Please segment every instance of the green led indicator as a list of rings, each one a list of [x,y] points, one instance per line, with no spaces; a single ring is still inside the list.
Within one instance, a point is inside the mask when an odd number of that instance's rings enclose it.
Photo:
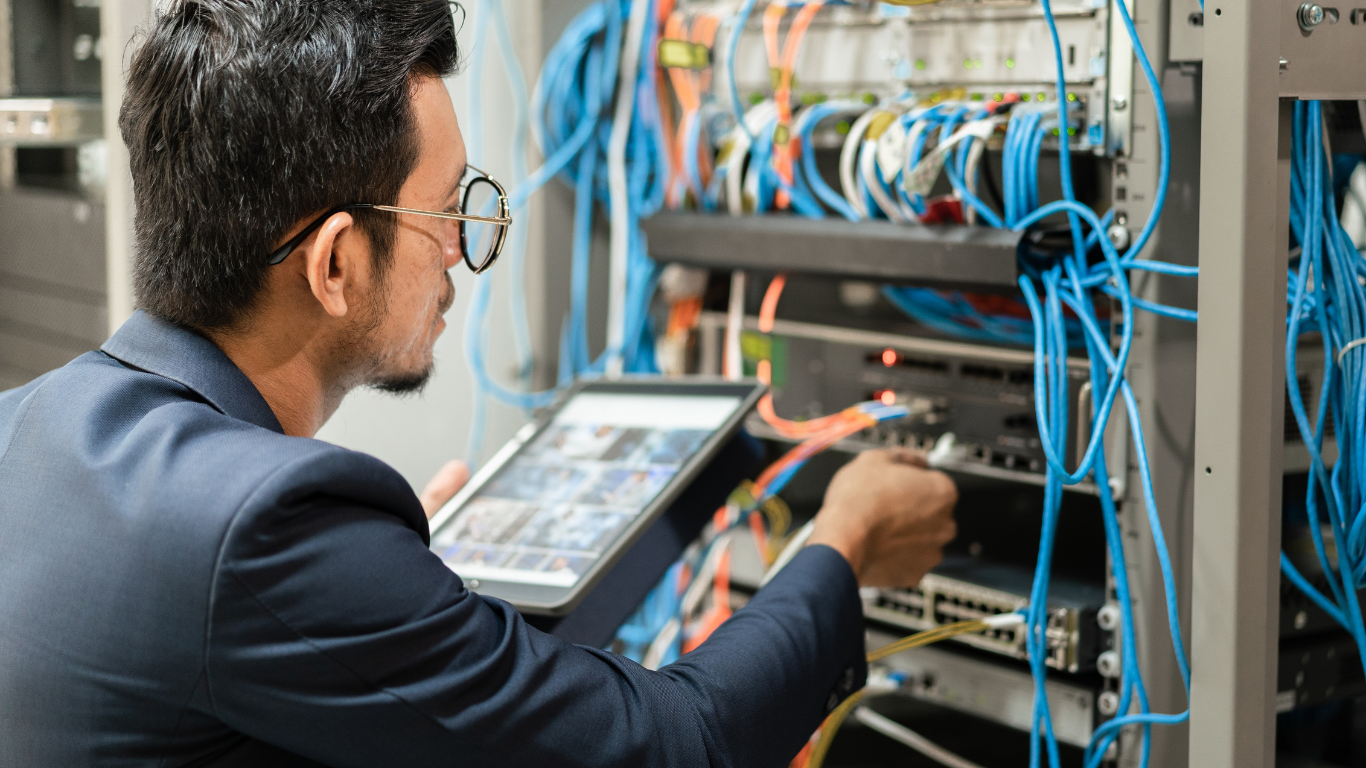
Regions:
[[[848,121],[842,120],[836,123],[835,128],[836,132],[841,135],[847,135],[852,127]]]
[[[1058,128],[1054,128],[1053,130],[1052,128],[1052,134],[1055,136],[1059,136],[1060,132]]]
[[[1075,136],[1076,134],[1076,128],[1074,127],[1069,127],[1068,130],[1068,135],[1071,136]]]
[[[927,65],[926,61],[923,59],[916,59],[914,63],[915,70],[922,71],[926,69]]]
[[[965,69],[971,69],[973,65],[973,61],[970,59],[964,59],[963,65]]]
[[[993,98],[995,102],[999,103],[1003,101],[1004,95],[1003,93],[998,92],[994,94]]]
[[[1037,96],[1037,100],[1041,102],[1046,101],[1046,95],[1044,92],[1040,92]]]
[[[981,93],[973,93],[970,98],[974,101],[982,101],[985,96]]]
[[[1009,69],[1013,69],[1015,66],[1015,60],[1012,58],[1007,58],[1005,62],[1005,66]]]
[[[875,104],[877,102],[877,98],[875,94],[871,92],[865,92],[862,97],[862,101],[866,104],[871,105]]]
[[[983,59],[976,59],[973,63],[974,68],[979,69],[983,67]]]
[[[760,92],[756,91],[751,93],[748,98],[751,105],[758,105],[764,101],[764,95]]]
[[[1024,93],[1022,96],[1022,100],[1025,102],[1029,102],[1032,101],[1032,95],[1028,93]]]
[[[1067,93],[1067,102],[1075,102],[1077,99],[1076,93]]]

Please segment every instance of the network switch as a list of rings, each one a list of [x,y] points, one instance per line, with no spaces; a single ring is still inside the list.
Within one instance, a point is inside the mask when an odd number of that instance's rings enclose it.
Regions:
[[[879,590],[865,599],[865,616],[875,621],[919,632],[955,622],[1019,610],[1027,605],[1032,574],[1025,569],[1004,565],[991,565],[948,559],[925,577],[915,589]],[[1055,578],[1051,583],[1048,619],[1045,631],[1048,650],[1047,665],[1070,674],[1095,670],[1103,637],[1095,617],[1104,603],[1104,587]],[[957,641],[975,648],[1019,659],[1027,659],[1024,629],[1016,627],[959,636]]]
[[[870,447],[901,446],[929,449],[946,433],[952,433],[958,448],[952,469],[968,473],[1041,484],[1047,463],[1035,421],[1033,352],[1026,350],[964,343],[801,322],[777,320],[768,347],[774,367],[774,403],[778,413],[798,418],[831,412],[857,402],[874,399],[914,406],[912,417],[871,428],[845,443],[852,451]],[[1080,415],[1089,424],[1091,401],[1088,367],[1083,359],[1069,359],[1069,422],[1076,425]],[[719,337],[725,315],[704,312],[701,328],[704,365],[708,356],[719,356]],[[746,426],[759,437],[781,439],[759,419]],[[1071,430],[1063,454],[1072,458],[1078,441],[1077,430]],[[1094,492],[1094,487],[1085,482],[1069,489]],[[757,327],[757,320],[746,320],[746,328]]]

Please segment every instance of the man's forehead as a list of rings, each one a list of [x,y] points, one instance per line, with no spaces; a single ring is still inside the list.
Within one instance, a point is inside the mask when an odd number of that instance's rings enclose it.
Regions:
[[[448,193],[463,175],[466,162],[465,148],[452,102],[444,82],[436,77],[420,77],[415,84],[413,96],[413,112],[420,140],[420,158],[411,181],[430,188],[428,192],[434,194]]]

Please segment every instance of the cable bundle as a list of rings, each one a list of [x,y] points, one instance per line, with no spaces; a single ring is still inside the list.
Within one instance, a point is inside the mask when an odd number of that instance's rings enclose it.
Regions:
[[[1284,574],[1353,636],[1366,662],[1366,633],[1357,591],[1366,586],[1366,482],[1366,391],[1366,291],[1361,281],[1366,275],[1366,263],[1337,219],[1330,158],[1325,144],[1322,106],[1317,100],[1294,104],[1290,230],[1301,248],[1289,279],[1286,349],[1287,392],[1297,427],[1311,457],[1311,474],[1305,504],[1313,545],[1331,590],[1326,597],[1306,579],[1282,552],[1281,564]],[[1297,354],[1301,337],[1318,332],[1326,358],[1317,412],[1310,419],[1298,381]],[[1340,455],[1330,471],[1322,456],[1324,438],[1331,417]],[[1328,555],[1320,523],[1320,510],[1325,510],[1336,548],[1336,563]]]
[[[827,419],[802,442],[764,470],[754,483],[738,487],[704,530],[699,539],[647,597],[641,608],[627,621],[616,637],[631,658],[658,666],[678,657],[680,641],[689,649],[701,643],[729,615],[728,582],[730,532],[748,523],[754,532],[761,559],[767,565],[780,566],[784,558],[773,558],[767,539],[771,535],[779,545],[791,514],[776,496],[809,459],[835,443],[880,422],[905,417],[909,412],[908,408],[873,401],[856,405]],[[713,583],[712,611],[699,617],[696,626],[688,626],[688,620],[698,611],[707,583]],[[659,605],[672,605],[673,613],[660,612]],[[770,519],[767,531],[763,527],[764,517]]]
[[[1196,277],[1199,269],[1139,259],[1162,211],[1171,166],[1168,127],[1159,84],[1123,3],[1116,6],[1157,104],[1161,148],[1160,176],[1152,215],[1122,255],[1106,235],[1113,215],[1100,216],[1076,200],[1071,179],[1072,104],[1063,75],[1062,52],[1050,4],[1042,1],[1058,75],[1053,103],[1003,99],[989,104],[956,99],[924,105],[908,94],[869,106],[852,102],[813,104],[789,118],[791,57],[775,57],[777,21],[784,9],[770,5],[764,16],[770,63],[782,59],[775,69],[775,98],[742,110],[734,83],[733,63],[739,34],[755,4],[750,0],[740,5],[731,28],[723,80],[729,87],[736,126],[723,142],[716,173],[725,173],[726,203],[732,214],[789,208],[801,215],[820,218],[830,209],[852,221],[882,218],[912,226],[927,222],[976,222],[1023,232],[1063,218],[1071,247],[1049,251],[1032,248],[1022,255],[1020,287],[1029,315],[981,311],[968,297],[915,288],[887,287],[887,298],[926,325],[973,340],[1034,346],[1037,421],[1048,462],[1043,529],[1028,613],[1027,646],[1036,683],[1030,765],[1058,764],[1058,752],[1044,691],[1048,589],[1063,486],[1092,477],[1099,489],[1110,487],[1101,445],[1114,402],[1123,396],[1137,456],[1148,518],[1162,571],[1172,645],[1188,691],[1189,675],[1177,612],[1174,576],[1155,506],[1137,403],[1125,377],[1135,308],[1194,322],[1195,312],[1158,304],[1131,295],[1128,272],[1137,270]],[[1088,766],[1098,765],[1124,725],[1142,727],[1142,764],[1147,765],[1149,726],[1183,721],[1188,714],[1151,714],[1137,661],[1131,599],[1114,499],[1102,492],[1101,505],[1121,610],[1121,714],[1097,728],[1085,758]],[[1069,471],[1060,457],[1069,433],[1067,356],[1072,349],[1086,349],[1091,360],[1091,385],[1099,397],[1081,464]],[[840,191],[830,188],[817,172],[811,135],[820,120],[853,117],[840,153]],[[986,141],[1004,129],[1001,209],[992,209],[976,193]],[[1039,205],[1039,157],[1048,138],[1056,136],[1064,199]],[[1108,323],[1096,311],[1095,302],[1106,295],[1118,299],[1122,322],[1118,350],[1111,348]],[[780,419],[768,401],[761,415],[780,432],[795,437],[833,422],[803,424]],[[942,172],[954,192],[950,200],[928,200],[931,187]],[[790,37],[805,29],[805,24],[794,24]]]
[[[588,7],[573,20],[547,56],[528,109],[525,83],[513,51],[500,0],[480,0],[476,10],[479,40],[488,24],[493,26],[517,111],[512,144],[513,188],[509,195],[515,221],[525,215],[528,198],[554,176],[562,179],[575,190],[576,199],[571,271],[571,310],[562,334],[559,383],[565,386],[578,374],[604,372],[615,360],[622,371],[641,373],[655,372],[648,308],[658,274],[636,222],[662,206],[667,167],[655,93],[655,53],[657,34],[652,0],[603,0]],[[465,341],[467,360],[476,380],[475,421],[471,436],[470,461],[476,464],[482,439],[486,397],[524,410],[544,406],[554,401],[555,391],[527,392],[506,389],[490,376],[484,359],[488,342],[486,324],[492,276],[479,277],[467,318]],[[596,360],[590,359],[587,329],[589,262],[595,201],[626,213],[613,218],[613,267],[614,317],[609,319],[609,348]],[[521,381],[527,382],[530,372],[529,341],[522,286],[526,231],[515,223],[509,233],[514,337],[518,344]],[[532,128],[546,163],[529,176],[525,172],[527,128]],[[482,50],[471,59],[471,101],[477,111],[482,104]],[[469,122],[468,153],[476,161],[482,153],[482,125],[478,113]],[[640,22],[628,31],[623,22],[629,13]],[[620,108],[629,94],[631,104],[624,114]]]
[[[735,48],[756,0],[744,0],[727,22],[702,12],[685,28],[670,7],[656,8],[651,0],[602,0],[577,17],[548,56],[532,101],[532,120],[547,164],[514,188],[512,205],[520,211],[531,191],[558,175],[576,190],[570,314],[561,343],[561,383],[580,373],[617,370],[653,371],[648,309],[656,275],[635,222],[665,204],[714,208],[722,197],[731,213],[788,208],[807,217],[825,217],[827,207],[850,220],[884,218],[911,226],[932,221],[974,222],[1021,231],[1064,217],[1072,246],[1063,252],[1025,253],[1020,287],[1029,316],[979,309],[968,297],[889,287],[887,297],[930,326],[977,340],[1034,345],[1037,419],[1048,463],[1042,538],[1028,613],[1027,645],[1036,686],[1030,766],[1059,761],[1044,689],[1049,578],[1063,486],[1091,477],[1102,490],[1110,485],[1101,444],[1114,401],[1123,396],[1136,450],[1146,507],[1162,571],[1173,648],[1188,691],[1189,673],[1182,644],[1171,565],[1154,503],[1138,408],[1125,377],[1135,308],[1193,321],[1196,313],[1141,300],[1131,294],[1128,273],[1134,269],[1194,277],[1198,269],[1139,259],[1162,210],[1169,173],[1169,136],[1160,87],[1123,3],[1116,5],[1156,101],[1162,156],[1153,214],[1123,255],[1105,235],[1110,222],[1076,201],[1071,182],[1069,105],[1056,26],[1047,0],[1042,1],[1059,75],[1054,103],[1043,105],[954,101],[925,105],[906,96],[870,106],[847,101],[813,104],[793,114],[790,89],[801,37],[819,4],[803,6],[784,46],[777,46],[778,21],[785,9],[770,3],[764,25],[777,96],[743,110],[734,83]],[[619,639],[654,663],[671,658],[685,632],[683,621],[711,578],[720,585],[730,530],[755,516],[814,453],[881,420],[904,416],[908,409],[869,402],[810,423],[779,419],[769,401],[764,416],[782,433],[806,439],[721,510],[701,545],[668,574]],[[730,23],[721,79],[727,85],[735,124],[723,138],[712,168],[699,148],[708,132],[703,71],[669,73],[684,112],[676,130],[664,126],[655,62],[661,15],[671,34],[703,46]],[[1121,610],[1121,714],[1097,728],[1085,764],[1097,766],[1123,726],[1142,727],[1144,765],[1150,724],[1181,722],[1188,715],[1151,714],[1137,661],[1129,585],[1114,500],[1104,492],[1100,499]],[[607,204],[612,213],[612,295],[607,352],[595,361],[589,357],[586,327],[589,246],[594,202]],[[1082,347],[1090,354],[1092,391],[1100,394],[1081,464],[1068,471],[1060,455],[1069,433],[1067,356]],[[811,137],[819,121],[853,117],[841,153],[840,191],[832,189],[818,174]],[[471,361],[481,388],[504,403],[533,408],[551,396],[505,391],[483,373],[479,337],[487,296],[486,280],[472,305]],[[998,211],[976,195],[986,142],[1004,130],[1003,191]],[[1057,137],[1064,199],[1039,205],[1038,157],[1050,135]],[[1118,350],[1112,349],[1108,328],[1094,308],[1099,293],[1117,298],[1123,315]],[[931,186],[942,172],[954,191],[951,200],[928,200]],[[1358,516],[1342,516],[1344,542]],[[1344,496],[1361,508],[1354,489],[1343,486]],[[883,148],[887,144],[905,143],[900,153]]]

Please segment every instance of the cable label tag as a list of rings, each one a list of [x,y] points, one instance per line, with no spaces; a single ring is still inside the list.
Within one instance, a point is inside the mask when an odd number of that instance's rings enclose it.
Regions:
[[[898,121],[892,121],[877,139],[876,150],[876,157],[878,168],[883,178],[887,180],[893,179],[900,169],[904,161],[908,135],[903,125]]]
[[[903,186],[908,194],[924,197],[929,194],[942,169],[950,151],[956,144],[968,138],[975,138],[985,141],[995,130],[999,118],[994,117],[967,123],[950,137],[939,144],[935,150],[921,160],[904,179]]]
[[[671,38],[664,38],[659,41],[657,48],[657,59],[660,66],[666,68],[698,70],[704,70],[711,66],[711,52],[705,45],[691,43],[690,41]]]

